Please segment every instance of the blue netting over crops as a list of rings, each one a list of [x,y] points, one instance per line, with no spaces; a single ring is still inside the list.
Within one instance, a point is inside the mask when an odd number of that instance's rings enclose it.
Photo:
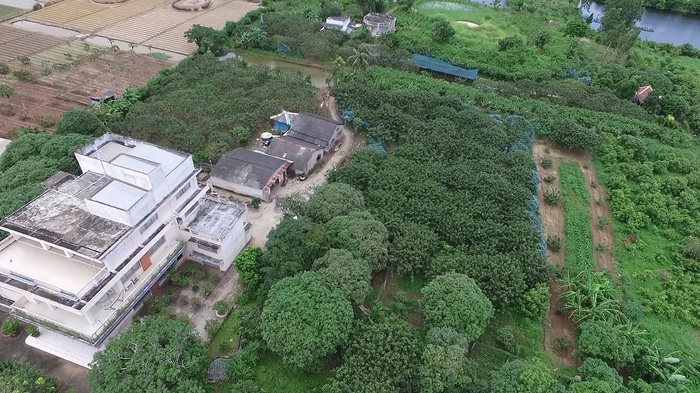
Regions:
[[[379,153],[384,156],[387,156],[388,154],[386,150],[386,146],[385,144],[375,140],[369,140],[368,142],[367,149],[375,151]]]
[[[283,43],[278,42],[277,45],[277,49],[278,53],[287,53],[291,52],[291,48],[287,45]]]
[[[493,120],[510,128],[516,127],[521,127],[523,132],[521,138],[510,146],[504,147],[504,154],[519,152],[523,152],[532,153],[533,140],[535,135],[535,131],[530,122],[522,116],[511,115],[503,119],[499,114],[493,114],[488,116]],[[539,240],[537,248],[545,257],[547,254],[547,249],[540,217],[538,212],[539,202],[536,194],[527,202],[526,214],[537,232]],[[540,177],[533,157],[533,168],[531,179],[531,183],[536,191],[540,189]]]

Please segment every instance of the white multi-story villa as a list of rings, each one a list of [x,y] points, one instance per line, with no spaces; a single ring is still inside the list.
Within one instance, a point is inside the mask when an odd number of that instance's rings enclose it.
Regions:
[[[130,323],[132,314],[149,292],[158,290],[168,269],[185,257],[225,271],[251,238],[245,207],[207,196],[208,187],[197,182],[197,170],[190,155],[114,134],[105,134],[89,145],[76,150],[75,154],[83,174],[76,177],[61,172],[44,183],[44,193],[0,222],[0,229],[10,234],[0,245],[0,302],[17,317],[40,327],[41,336],[27,338],[28,344],[87,367],[94,353],[116,329]]]

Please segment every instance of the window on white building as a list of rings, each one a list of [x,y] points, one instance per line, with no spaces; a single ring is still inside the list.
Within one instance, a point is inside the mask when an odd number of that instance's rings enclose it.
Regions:
[[[176,199],[178,199],[184,195],[191,187],[191,183],[189,182],[188,182],[179,190],[177,192],[175,196],[176,196]]]
[[[129,268],[121,278],[121,282],[124,283],[133,277],[135,273],[139,270],[141,270],[141,266],[140,263],[136,263],[131,267]]]
[[[163,235],[157,242],[153,244],[153,246],[149,249],[148,254],[150,256],[154,255],[163,244],[165,244],[165,238]]]
[[[158,214],[155,214],[150,218],[141,226],[139,230],[140,234],[142,234],[146,232],[157,220],[158,218]]]

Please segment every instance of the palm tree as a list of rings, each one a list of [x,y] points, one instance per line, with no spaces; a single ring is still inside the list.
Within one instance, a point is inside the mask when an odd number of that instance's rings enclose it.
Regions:
[[[577,324],[589,319],[604,320],[616,323],[625,323],[627,322],[624,314],[621,309],[621,305],[619,299],[619,295],[610,279],[605,274],[605,272],[583,271],[573,277],[569,275],[561,282],[567,287],[567,291],[563,293],[560,297],[566,300],[566,304],[565,308],[571,312],[571,316]]]
[[[353,49],[354,54],[349,56],[346,62],[352,68],[356,70],[359,69],[365,69],[369,68],[372,55],[374,51],[374,46],[369,44],[363,43],[357,48]]]
[[[347,66],[346,61],[341,57],[339,56],[332,62],[330,72],[326,77],[326,84],[330,86],[330,82],[333,82],[334,87],[338,85],[338,84],[347,74],[346,68]]]

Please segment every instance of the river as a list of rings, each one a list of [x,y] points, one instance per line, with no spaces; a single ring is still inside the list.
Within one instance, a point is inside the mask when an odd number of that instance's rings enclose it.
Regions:
[[[304,65],[258,56],[240,55],[239,57],[247,63],[249,64],[266,65],[272,68],[283,67],[291,68],[301,72],[305,76],[309,76],[311,80],[312,85],[320,89],[327,88],[326,79],[326,71],[322,68]]]
[[[646,8],[641,19],[637,24],[637,26],[650,28],[654,30],[653,32],[643,31],[640,34],[640,39],[664,43],[670,43],[678,46],[684,44],[689,43],[696,48],[700,48],[700,18],[696,15],[685,14],[668,11],[662,11],[650,8]],[[582,9],[581,11],[584,18],[593,12],[594,18],[602,18],[604,11],[604,5],[596,3],[592,3],[589,10]],[[596,30],[601,27],[599,23],[593,22],[590,26]]]

